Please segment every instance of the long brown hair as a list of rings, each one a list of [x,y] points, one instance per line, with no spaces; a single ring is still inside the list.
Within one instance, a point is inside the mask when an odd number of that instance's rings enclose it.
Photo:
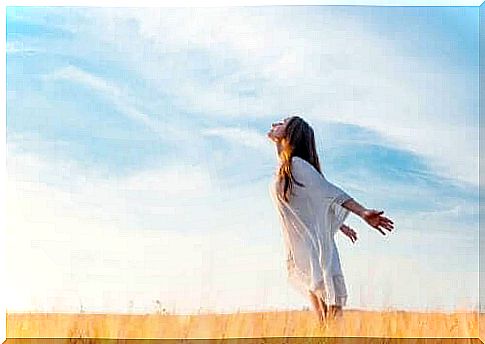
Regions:
[[[291,172],[292,166],[292,157],[297,156],[307,161],[321,174],[320,164],[316,148],[314,132],[312,128],[305,120],[298,116],[292,116],[287,122],[285,129],[284,137],[281,140],[281,146],[280,157],[281,163],[278,172],[278,180],[283,182],[283,199],[288,202],[293,189],[293,182],[300,186],[305,186],[296,180]]]

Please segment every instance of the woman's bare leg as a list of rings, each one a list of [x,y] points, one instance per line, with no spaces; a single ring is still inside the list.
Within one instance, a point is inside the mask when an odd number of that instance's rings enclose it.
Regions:
[[[327,305],[323,299],[319,297],[318,299],[319,305],[320,303],[320,308],[322,312],[323,317],[326,319],[327,319],[329,311],[329,309]]]
[[[331,305],[330,308],[330,314],[332,317],[333,318],[339,318],[343,316],[343,307],[340,305]]]
[[[308,292],[311,303],[317,315],[318,319],[320,323],[324,323],[323,311],[320,304],[319,299],[313,292],[310,291]]]

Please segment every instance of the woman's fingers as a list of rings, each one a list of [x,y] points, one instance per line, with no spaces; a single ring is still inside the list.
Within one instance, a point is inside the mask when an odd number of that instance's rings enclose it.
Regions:
[[[343,225],[344,230],[343,231],[345,235],[349,237],[353,244],[357,239],[357,233],[351,228],[345,225]]]
[[[351,228],[349,228],[349,236],[353,244],[357,239],[357,233]]]
[[[386,229],[386,230],[390,231],[394,228],[393,225],[393,221],[388,218],[384,216],[379,216],[379,225]]]
[[[390,231],[394,228],[393,223],[393,222],[386,218],[381,220],[381,225],[386,229]]]
[[[382,221],[381,220],[380,226],[381,226],[386,229],[390,231],[393,227],[392,225],[386,222]]]
[[[349,234],[349,237],[352,242],[352,244],[355,240],[354,235],[351,231]]]
[[[381,233],[381,234],[385,235],[385,232],[377,226],[375,228],[379,230]]]
[[[375,228],[381,232],[381,234],[385,235],[386,234],[379,226],[379,225],[373,227]],[[381,227],[382,227],[390,232],[391,232],[391,229],[393,229],[385,226],[384,227],[381,223]]]
[[[382,216],[381,221],[388,225],[392,226],[393,224],[393,223],[390,219],[383,217]]]

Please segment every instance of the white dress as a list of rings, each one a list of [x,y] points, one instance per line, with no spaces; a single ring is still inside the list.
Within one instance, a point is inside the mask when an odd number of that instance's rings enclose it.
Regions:
[[[341,205],[352,197],[338,187],[331,183],[308,162],[302,158],[294,156],[292,160],[292,174],[297,181],[304,184],[304,188],[293,182],[293,192],[288,203],[276,192],[283,185],[278,183],[276,170],[270,185],[270,195],[278,211],[285,247],[288,277],[292,285],[299,291],[307,297],[308,291],[312,291],[323,299],[327,305],[338,305],[345,306],[347,299],[347,291],[337,248],[334,237],[351,211]]]

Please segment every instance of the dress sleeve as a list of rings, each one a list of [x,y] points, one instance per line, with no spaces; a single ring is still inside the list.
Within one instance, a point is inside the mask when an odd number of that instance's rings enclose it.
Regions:
[[[295,156],[292,161],[294,176],[298,181],[303,183],[316,203],[320,204],[330,216],[332,224],[332,232],[338,231],[340,227],[348,216],[351,211],[341,205],[345,202],[352,198],[349,194],[334,184],[330,182],[309,163],[303,159]]]
[[[294,175],[298,182],[302,182],[306,188],[308,183],[309,192],[310,191],[325,203],[342,205],[346,201],[352,198],[349,194],[334,184],[330,182],[309,163],[303,159],[294,156],[292,163]]]

